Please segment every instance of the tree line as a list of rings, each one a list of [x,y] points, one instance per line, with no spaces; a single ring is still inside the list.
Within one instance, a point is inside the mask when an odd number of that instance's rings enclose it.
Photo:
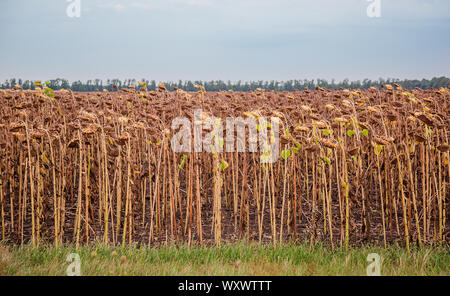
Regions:
[[[190,81],[190,80],[174,82],[162,82],[168,90],[173,90],[177,88],[187,91],[195,91],[199,89],[194,86],[202,85],[206,91],[220,91],[224,90],[243,91],[251,91],[259,88],[280,91],[292,91],[297,90],[312,89],[318,86],[329,89],[366,89],[372,87],[379,87],[383,84],[390,84],[397,83],[406,89],[412,89],[416,88],[427,89],[433,89],[450,86],[450,78],[444,77],[436,77],[429,80],[425,79],[419,80],[403,80],[390,78],[386,79],[371,80],[367,79],[354,81],[344,80],[337,83],[334,79],[329,82],[325,79],[274,81],[238,81],[234,82],[230,81],[215,80],[211,81]],[[58,78],[46,81],[46,85],[53,90],[65,89],[83,92],[101,91],[104,89],[111,91],[118,89],[126,88],[132,85],[136,87],[145,87],[149,90],[156,90],[159,83],[154,80],[150,80],[142,79],[138,81],[135,79],[108,79],[104,81],[100,79],[88,80],[84,82],[78,80],[70,83],[67,79]],[[18,85],[23,89],[36,89],[36,81],[12,78],[6,80],[0,86],[1,89],[11,89]]]

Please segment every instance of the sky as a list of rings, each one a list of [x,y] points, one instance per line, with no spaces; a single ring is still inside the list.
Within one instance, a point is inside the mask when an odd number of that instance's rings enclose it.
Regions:
[[[354,80],[386,78],[417,79],[445,76],[450,77],[450,0],[148,0],[39,0],[0,0],[0,81],[11,77],[34,80],[46,80],[56,78],[85,81],[89,79],[130,78],[163,81],[194,80],[279,80],[302,79]],[[80,17],[68,17],[67,8],[74,1],[81,1]],[[373,1],[380,1],[380,17],[368,17],[368,6],[378,7]]]

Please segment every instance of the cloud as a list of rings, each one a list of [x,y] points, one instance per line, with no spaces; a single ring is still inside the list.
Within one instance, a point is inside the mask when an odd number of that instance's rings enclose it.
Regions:
[[[253,16],[264,16],[266,20],[277,19],[288,19],[298,22],[316,24],[325,24],[342,22],[347,23],[357,23],[363,20],[367,20],[366,9],[371,2],[367,0],[319,0],[201,0],[105,0],[98,0],[101,4],[97,7],[112,9],[119,12],[125,11],[132,12],[136,10],[154,10],[170,12],[201,8],[213,12],[222,11],[237,16],[241,19]],[[397,0],[393,1],[381,0],[381,7],[382,19],[395,21],[404,20],[417,20],[450,19],[450,1],[446,0]]]
[[[121,4],[115,4],[113,7],[113,9],[117,11],[121,11],[125,9],[125,6]]]
[[[118,12],[123,11],[127,9],[152,10],[159,10],[167,8],[173,8],[182,6],[199,7],[210,7],[218,5],[217,1],[215,4],[214,0],[154,0],[150,1],[121,1],[120,3],[116,2],[111,2],[97,5],[101,8],[113,9]]]
[[[100,4],[97,6],[101,8],[112,9],[118,12],[124,11],[126,7],[124,4],[119,3],[111,2],[112,3]]]
[[[131,6],[129,7],[142,9],[149,10],[154,8],[154,5],[148,3],[138,2],[133,2],[129,5]]]
[[[190,6],[212,6],[214,4],[213,1],[209,0],[181,0],[177,1],[186,4]]]

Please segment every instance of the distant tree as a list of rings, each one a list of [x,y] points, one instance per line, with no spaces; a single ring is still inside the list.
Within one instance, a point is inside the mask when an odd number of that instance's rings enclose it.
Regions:
[[[373,86],[379,87],[383,84],[399,83],[404,89],[413,89],[417,87],[424,89],[450,87],[450,78],[444,77],[435,77],[430,80],[425,79],[419,80],[403,80],[391,78],[380,78],[374,81],[368,79],[353,81],[346,79],[338,83],[334,79],[329,82],[325,79],[307,80],[309,79],[299,80],[277,81],[240,81],[233,82],[229,81],[225,82],[221,80],[209,81],[204,82],[199,80],[193,81],[164,82],[169,91],[173,90],[175,87],[187,91],[198,91],[193,85],[203,85],[207,91],[224,91],[228,90],[241,91],[250,91],[258,88],[282,91],[288,91],[310,89],[314,89],[316,85],[324,88],[333,89],[345,88],[350,89],[366,89]],[[70,83],[67,79],[57,78],[46,81],[51,89],[55,90],[62,89],[70,89],[74,91],[93,91],[106,89],[112,91],[116,88],[121,89],[130,85],[138,86],[136,79],[106,79],[106,85],[103,85],[103,81],[99,79],[89,80],[85,82],[77,81]],[[0,89],[10,89],[17,85],[21,85],[23,89],[35,89],[34,81],[11,78],[0,84]],[[149,81],[144,78],[139,81],[147,84],[147,90],[156,90],[158,83],[154,80]]]

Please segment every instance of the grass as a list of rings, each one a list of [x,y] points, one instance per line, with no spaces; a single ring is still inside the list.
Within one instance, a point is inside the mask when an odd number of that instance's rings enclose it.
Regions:
[[[311,248],[307,243],[297,245],[285,244],[276,248],[270,245],[240,244],[225,244],[220,247],[193,247],[189,250],[186,246],[171,246],[155,248],[128,246],[124,248],[106,246],[101,244],[81,247],[75,252],[75,246],[54,247],[50,246],[34,247],[30,246],[12,247],[0,243],[0,276],[22,276],[26,275],[39,276],[66,276],[66,270],[70,263],[66,262],[67,255],[73,252],[78,253],[81,259],[81,273],[86,276],[121,275],[135,276],[140,275],[179,276],[198,275],[221,276],[225,275],[278,276],[318,276],[326,275],[365,276],[368,264],[366,260],[369,253],[378,253],[382,259],[381,271],[382,275],[395,276],[399,275],[420,276],[430,275],[439,276],[450,276],[450,247],[416,249],[412,247],[410,256],[405,249],[395,246],[384,248],[377,246],[364,246],[351,249],[347,252],[343,249],[332,250],[326,246],[318,244]]]

